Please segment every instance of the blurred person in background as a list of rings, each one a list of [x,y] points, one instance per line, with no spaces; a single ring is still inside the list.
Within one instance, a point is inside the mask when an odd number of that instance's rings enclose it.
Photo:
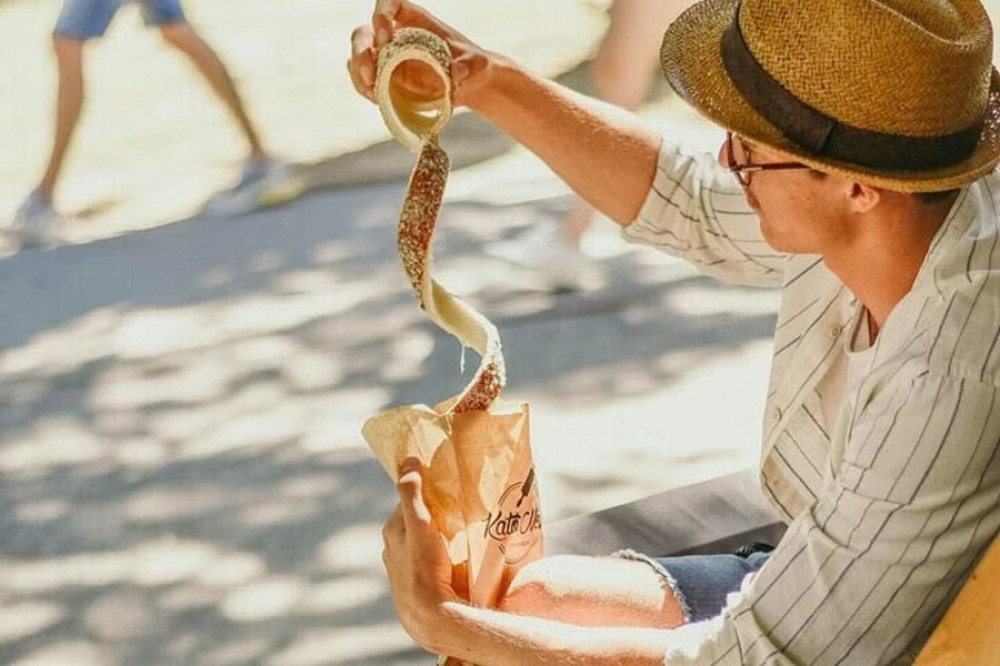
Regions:
[[[83,53],[86,42],[103,36],[122,5],[131,1],[138,2],[146,25],[157,28],[166,42],[187,56],[234,116],[249,145],[249,152],[236,185],[210,200],[205,212],[216,215],[232,215],[291,196],[288,191],[291,180],[287,166],[271,158],[263,147],[257,130],[248,115],[231,77],[220,58],[187,21],[180,0],[65,0],[52,37],[59,79],[54,138],[49,161],[41,180],[16,211],[10,228],[25,247],[48,244],[54,240],[53,227],[59,217],[53,205],[54,196],[67,152],[80,119],[84,98]]]
[[[587,70],[593,92],[598,98],[634,112],[643,102],[651,85],[655,82],[660,41],[666,28],[694,0],[614,0],[610,9],[610,22],[596,55]],[[495,244],[489,251],[498,257],[532,270],[551,287],[557,289],[576,289],[583,286],[588,261],[581,249],[581,241],[592,225],[595,211],[585,200],[577,198],[566,217],[556,224],[538,227],[521,238]]]

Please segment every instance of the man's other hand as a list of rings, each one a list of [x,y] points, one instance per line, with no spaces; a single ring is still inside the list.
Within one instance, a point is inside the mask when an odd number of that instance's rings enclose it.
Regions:
[[[407,0],[377,0],[371,23],[359,26],[351,34],[352,51],[347,65],[355,90],[375,103],[374,87],[376,78],[378,49],[391,40],[398,29],[406,27],[424,28],[440,36],[449,46],[453,60],[451,72],[455,105],[469,105],[476,94],[484,89],[491,76],[493,60],[496,56],[485,51],[459,32],[442,22],[426,10]],[[394,82],[415,97],[433,97],[441,88],[441,83],[430,69],[420,62],[401,64],[394,73]]]

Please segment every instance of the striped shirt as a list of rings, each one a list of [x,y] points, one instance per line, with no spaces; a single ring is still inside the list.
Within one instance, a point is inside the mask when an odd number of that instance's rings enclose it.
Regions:
[[[670,651],[665,663],[706,665],[767,664],[863,665],[910,663],[1000,528],[1000,343],[1000,247],[997,208],[1000,201],[1000,176],[994,173],[965,188],[934,238],[911,290],[894,309],[877,338],[867,374],[846,393],[834,423],[823,412],[822,380],[841,354],[858,302],[818,256],[777,254],[768,246],[736,180],[707,155],[695,157],[664,141],[654,183],[638,217],[623,230],[624,238],[678,255],[726,282],[782,288],[782,300],[777,322],[760,466],[761,488],[772,506],[790,526],[766,565],[730,597],[722,615],[703,626],[678,630],[678,639],[700,637]]]

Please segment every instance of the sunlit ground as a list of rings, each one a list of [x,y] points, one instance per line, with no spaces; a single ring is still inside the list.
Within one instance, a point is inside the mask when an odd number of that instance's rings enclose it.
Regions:
[[[74,217],[59,229],[70,241],[98,238],[182,218],[196,212],[212,193],[231,182],[245,153],[244,141],[227,115],[185,59],[164,45],[155,31],[144,29],[136,7],[122,9],[105,38],[87,48],[87,105],[56,201],[64,212]],[[294,163],[309,163],[370,144],[388,136],[377,113],[352,90],[345,70],[350,30],[370,17],[373,3],[366,0],[188,0],[184,5],[190,19],[228,64],[267,146],[278,156]],[[3,0],[0,4],[0,184],[0,218],[12,211],[41,175],[51,141],[56,78],[49,38],[61,4],[58,0]],[[605,24],[604,1],[548,0],[543,5],[529,0],[511,0],[501,3],[430,0],[424,4],[477,36],[489,47],[515,54],[541,72],[556,73],[581,60],[594,46]]]
[[[434,329],[415,306],[392,248],[403,183],[316,191],[285,207],[229,220],[191,218],[206,197],[231,178],[242,154],[239,136],[191,72],[126,10],[106,40],[92,49],[89,106],[58,203],[73,216],[60,229],[71,242],[49,251],[19,253],[0,262],[0,663],[40,665],[201,664],[211,665],[428,664],[395,623],[380,560],[380,525],[395,503],[393,489],[358,435],[364,419],[393,405],[436,401],[462,388],[459,345]],[[756,290],[724,288],[657,254],[629,249],[605,223],[588,240],[588,252],[601,258],[596,289],[578,295],[548,294],[518,270],[483,255],[483,245],[564,213],[567,192],[531,157],[458,118],[452,137],[479,157],[453,176],[442,224],[436,276],[498,322],[504,341],[511,381],[506,395],[531,401],[533,442],[546,518],[555,520],[751,466],[755,463],[776,295]],[[187,3],[190,15],[230,63],[273,150],[332,181],[385,163],[404,175],[411,158],[388,147],[378,114],[350,92],[344,73],[348,28],[371,12],[368,3],[351,0],[198,0]],[[47,151],[53,79],[45,42],[59,3],[49,0],[0,0],[0,91],[0,212],[13,207],[33,181]],[[513,51],[544,72],[562,72],[592,50],[604,24],[600,6],[570,0],[493,2],[427,1],[498,50]],[[710,150],[720,137],[668,98],[644,109],[651,121]]]

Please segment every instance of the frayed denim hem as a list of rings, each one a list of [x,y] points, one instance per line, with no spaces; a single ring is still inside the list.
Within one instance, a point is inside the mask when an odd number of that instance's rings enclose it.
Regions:
[[[646,564],[653,568],[661,580],[662,585],[666,588],[670,590],[680,607],[685,623],[690,623],[692,615],[685,596],[678,586],[673,576],[658,562],[653,558],[629,549],[625,549],[614,552],[611,556],[627,560],[641,562]]]

